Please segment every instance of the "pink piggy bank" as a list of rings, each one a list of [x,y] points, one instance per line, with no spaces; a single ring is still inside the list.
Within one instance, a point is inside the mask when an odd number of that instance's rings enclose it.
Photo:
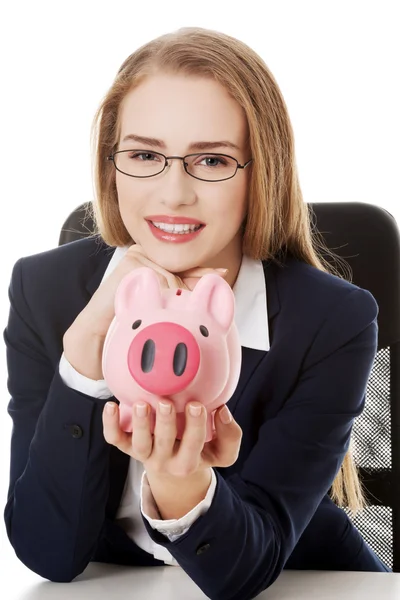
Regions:
[[[167,398],[173,401],[177,415],[177,439],[181,439],[185,426],[185,404],[191,400],[199,401],[205,406],[207,413],[207,442],[214,438],[214,411],[230,399],[237,386],[241,365],[241,347],[238,333],[234,320],[235,299],[229,284],[216,274],[205,275],[198,282],[193,291],[178,289],[174,290],[162,288],[156,274],[151,268],[143,267],[131,271],[120,283],[115,294],[115,315],[105,338],[102,359],[103,375],[110,390],[120,402],[120,428],[131,433],[132,404],[142,400],[152,407],[150,425],[153,434],[155,422],[155,410],[160,399]]]

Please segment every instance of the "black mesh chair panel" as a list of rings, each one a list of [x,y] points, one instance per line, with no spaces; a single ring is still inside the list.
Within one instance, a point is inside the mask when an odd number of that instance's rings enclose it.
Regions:
[[[383,561],[396,572],[400,572],[400,365],[400,248],[398,227],[392,215],[380,207],[363,203],[316,203],[308,205],[317,231],[321,234],[327,246],[350,265],[353,275],[353,283],[370,291],[374,296],[379,306],[379,326],[378,349],[367,387],[365,410],[355,421],[353,432],[353,440],[355,455],[370,506],[354,518],[348,513],[364,538]],[[331,262],[328,255],[324,257]]]

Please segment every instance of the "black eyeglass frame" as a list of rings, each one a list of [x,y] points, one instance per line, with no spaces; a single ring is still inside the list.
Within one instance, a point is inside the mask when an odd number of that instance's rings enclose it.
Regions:
[[[234,177],[239,169],[245,169],[253,160],[253,158],[249,159],[244,165],[240,164],[237,159],[229,155],[218,153],[212,153],[205,152],[188,154],[183,157],[177,156],[166,156],[161,153],[142,149],[134,149],[128,150],[119,150],[106,157],[106,161],[112,161],[116,170],[125,175],[136,178],[149,178],[160,174],[169,166],[168,161],[170,159],[178,159],[182,160],[185,172],[190,176],[199,180],[209,182],[217,182],[229,180]],[[220,156],[229,158],[235,161],[237,166],[233,175],[223,179],[212,180],[199,178],[188,172],[185,159],[192,156]],[[155,154],[164,158],[165,162],[163,169],[157,173],[145,176],[137,176],[126,173],[118,168],[114,159],[115,155],[124,152],[131,152]]]

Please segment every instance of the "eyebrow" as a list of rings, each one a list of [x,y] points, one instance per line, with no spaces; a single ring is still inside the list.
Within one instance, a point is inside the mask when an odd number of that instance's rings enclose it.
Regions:
[[[240,148],[232,142],[224,140],[225,141],[206,141],[192,142],[188,147],[189,150],[209,150],[217,148],[224,147],[235,149],[240,151]],[[150,146],[159,148],[166,149],[166,144],[161,140],[154,138],[146,137],[133,134],[129,134],[123,138],[122,143],[128,141],[132,141],[137,142],[146,146]]]

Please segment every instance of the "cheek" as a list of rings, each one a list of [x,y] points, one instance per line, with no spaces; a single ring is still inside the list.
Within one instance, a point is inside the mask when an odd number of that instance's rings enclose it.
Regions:
[[[217,212],[226,217],[229,213],[229,222],[241,223],[242,220],[247,210],[247,193],[248,193],[246,181],[240,182],[234,182],[232,178],[231,182],[227,181],[227,186],[222,190],[217,190],[214,195],[213,202]]]
[[[121,211],[131,211],[132,209],[136,209],[141,201],[145,201],[147,194],[142,182],[129,177],[122,175],[116,177],[116,187],[119,207]]]

